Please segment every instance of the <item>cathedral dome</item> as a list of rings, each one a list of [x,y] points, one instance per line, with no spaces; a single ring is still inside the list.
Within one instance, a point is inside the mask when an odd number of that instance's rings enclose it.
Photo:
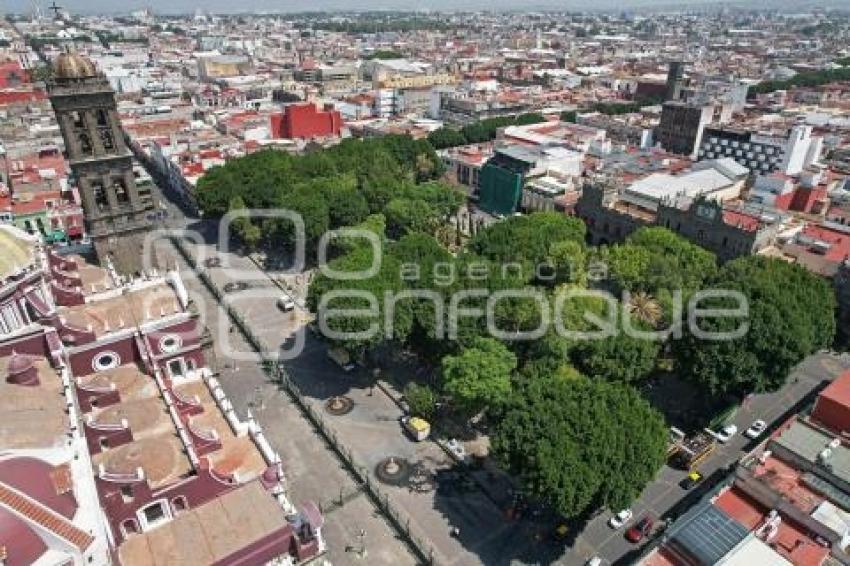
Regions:
[[[97,76],[97,72],[93,63],[87,58],[77,53],[62,53],[56,59],[53,66],[55,78],[60,79],[79,79],[93,77]]]

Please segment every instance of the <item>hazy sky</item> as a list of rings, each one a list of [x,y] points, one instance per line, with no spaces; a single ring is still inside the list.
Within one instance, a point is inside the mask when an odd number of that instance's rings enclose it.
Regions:
[[[350,0],[104,0],[56,0],[58,4],[76,13],[124,13],[147,6],[160,13],[192,13],[199,7],[206,11],[221,12],[241,12],[271,10],[275,11],[342,10],[356,8],[360,10],[377,9],[411,10],[424,9],[448,9],[452,10],[475,9],[533,10],[538,9],[602,9],[619,10],[661,5],[665,6],[680,5],[685,6],[704,5],[717,7],[723,4],[754,7],[781,6],[800,9],[802,5],[818,5],[847,6],[847,0],[762,0],[756,3],[746,0],[733,0],[725,3],[709,0],[416,0],[359,0],[355,2]],[[33,0],[0,0],[0,10],[16,12],[32,12]],[[35,0],[46,10],[52,0]]]

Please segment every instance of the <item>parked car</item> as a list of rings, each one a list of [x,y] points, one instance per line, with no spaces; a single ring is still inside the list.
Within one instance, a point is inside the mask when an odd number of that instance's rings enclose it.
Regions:
[[[749,428],[744,432],[745,436],[751,439],[755,439],[761,436],[765,431],[767,427],[767,423],[760,419],[753,422]]]
[[[724,427],[720,431],[715,433],[716,439],[722,443],[727,443],[738,431],[737,426],[733,424],[729,424]]]
[[[654,523],[653,519],[649,516],[645,516],[630,528],[627,530],[625,535],[626,539],[633,543],[637,543],[650,534]]]
[[[295,302],[288,296],[284,295],[279,297],[277,301],[277,305],[280,310],[284,312],[289,312],[295,310]]]
[[[230,293],[248,289],[249,287],[248,283],[241,281],[232,281],[225,284],[223,288],[226,293]]]
[[[693,470],[679,483],[680,487],[686,490],[689,490],[695,486],[703,480],[703,477],[699,471]]]
[[[609,520],[609,526],[614,529],[618,529],[621,527],[631,519],[633,515],[632,509],[625,509],[620,511]]]
[[[602,560],[599,556],[595,556],[588,560],[589,561],[585,564],[588,566],[601,566],[602,562]]]

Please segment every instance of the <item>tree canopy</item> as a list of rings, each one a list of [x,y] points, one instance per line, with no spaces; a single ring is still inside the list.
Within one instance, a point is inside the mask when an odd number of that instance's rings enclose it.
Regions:
[[[465,410],[472,415],[483,409],[504,403],[511,394],[511,374],[517,367],[517,358],[504,345],[492,338],[479,337],[469,347],[463,349],[460,354],[447,356],[442,359],[442,367],[443,389]]]
[[[689,376],[713,393],[742,396],[752,392],[775,391],[784,384],[791,369],[807,355],[831,345],[835,332],[835,294],[827,281],[801,267],[773,258],[752,256],[736,259],[726,264],[712,281],[712,288],[739,291],[746,299],[748,310],[747,316],[733,318],[707,318],[699,322],[700,330],[714,332],[732,332],[746,322],[749,330],[742,336],[726,340],[702,340],[688,331],[682,340],[675,343],[677,356],[684,375]],[[699,308],[735,308],[738,304],[728,299],[703,300]]]
[[[497,132],[500,128],[515,125],[527,125],[546,121],[541,114],[532,112],[513,116],[497,117],[480,120],[464,126],[459,130],[449,127],[442,127],[430,133],[428,139],[431,145],[437,149],[490,141],[496,138]]]
[[[617,291],[645,291],[656,294],[660,289],[671,290],[681,289],[686,293],[700,288],[706,280],[716,272],[717,266],[714,254],[692,243],[663,227],[642,227],[632,234],[624,244],[612,246],[604,251],[600,258],[608,264],[610,276]]]
[[[460,192],[448,185],[434,181],[442,172],[442,164],[427,141],[393,135],[373,140],[347,140],[329,149],[297,156],[277,151],[262,151],[227,162],[225,166],[213,168],[200,179],[196,194],[199,206],[208,216],[219,216],[237,207],[241,209],[284,209],[298,213],[304,222],[307,241],[308,258],[312,258],[314,245],[327,230],[357,225],[371,213],[384,211],[389,235],[399,237],[411,231],[431,230],[438,219],[452,214],[464,200]],[[244,220],[235,232],[249,247],[255,247],[263,239],[267,245],[292,246],[295,234],[293,221],[286,218]]]
[[[618,509],[628,506],[655,475],[664,462],[667,432],[663,418],[632,387],[576,376],[556,376],[550,378],[524,379],[496,419],[496,431],[492,438],[492,453],[502,465],[519,479],[525,492],[550,504],[565,517],[570,518],[588,513],[600,506]]]
[[[528,215],[511,217],[490,226],[476,235],[469,244],[469,249],[478,255],[502,263],[524,263],[533,268],[549,260],[551,246],[558,242],[571,241],[583,246],[586,227],[580,219],[555,212],[538,212]]]

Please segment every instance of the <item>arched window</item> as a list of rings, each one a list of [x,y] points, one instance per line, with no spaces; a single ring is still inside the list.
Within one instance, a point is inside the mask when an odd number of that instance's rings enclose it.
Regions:
[[[82,154],[85,155],[92,155],[92,145],[91,140],[88,133],[83,132],[78,135]]]
[[[95,204],[98,210],[102,212],[108,208],[109,204],[105,189],[103,185],[100,181],[95,181],[92,183],[92,187]]]
[[[120,178],[115,178],[113,181],[113,189],[115,193],[117,202],[122,205],[129,203],[129,196],[124,180]]]

